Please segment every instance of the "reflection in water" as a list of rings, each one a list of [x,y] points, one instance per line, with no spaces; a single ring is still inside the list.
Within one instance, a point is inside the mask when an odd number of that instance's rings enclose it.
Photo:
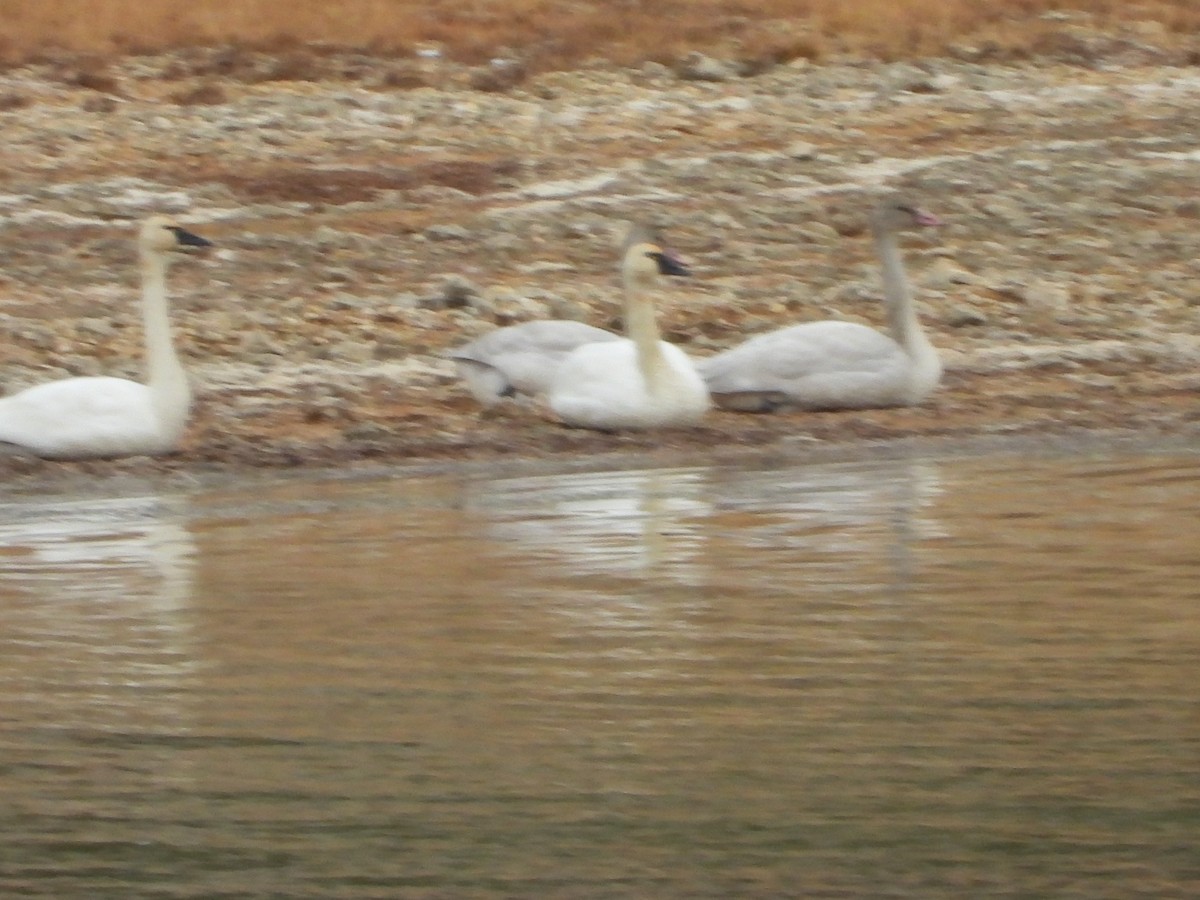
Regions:
[[[1193,847],[1200,806],[1194,767],[1200,732],[1193,695],[1200,668],[1200,612],[1195,603],[1200,465],[1190,458],[1132,460],[1011,458],[738,469],[695,468],[509,479],[463,478],[282,485],[193,496],[177,510],[162,501],[13,507],[0,531],[0,715],[0,784],[9,806],[0,808],[0,894],[54,897],[780,897],[1195,896],[1199,879]]]
[[[185,727],[177,696],[191,667],[186,613],[193,577],[195,548],[181,511],[168,501],[152,497],[60,502],[11,502],[0,504],[0,630],[3,636],[0,670],[6,710],[24,706],[20,716],[61,728],[78,728],[120,732],[132,728],[178,730]]]
[[[920,510],[937,492],[937,469],[929,463],[904,461],[857,467],[815,467],[811,469],[722,472],[719,486],[710,483],[714,473],[705,469],[670,469],[500,480],[472,486],[467,506],[489,520],[488,535],[501,540],[518,542],[578,574],[639,574],[698,583],[707,582],[717,575],[706,559],[713,540],[740,542],[748,550],[824,553],[840,558],[875,551],[881,541],[905,548],[917,532],[930,533],[932,525],[916,523]],[[770,576],[770,570],[756,563],[750,577]]]
[[[25,500],[0,503],[0,708],[5,727],[0,732],[0,783],[9,812],[0,819],[5,839],[0,855],[0,895],[37,897],[132,896],[128,836],[115,824],[132,820],[150,823],[137,838],[145,844],[169,815],[164,798],[193,785],[187,766],[173,751],[172,742],[186,738],[191,726],[188,693],[195,664],[188,618],[196,559],[182,504],[168,498],[138,497],[100,500]],[[45,877],[60,867],[67,873],[88,872],[82,880]],[[121,872],[114,890],[110,871]]]
[[[180,513],[158,498],[125,498],[57,503],[0,503],[0,558],[4,559],[3,576],[6,587],[63,599],[78,596],[167,610],[176,609],[186,602],[191,580],[193,545]],[[143,577],[150,582],[139,588]]]
[[[698,526],[711,511],[706,471],[701,469],[665,469],[661,470],[584,474],[573,477],[507,479],[473,485],[466,499],[469,509],[488,521],[487,534],[496,540],[517,542],[578,574],[651,575],[686,581],[703,579],[703,537]]]

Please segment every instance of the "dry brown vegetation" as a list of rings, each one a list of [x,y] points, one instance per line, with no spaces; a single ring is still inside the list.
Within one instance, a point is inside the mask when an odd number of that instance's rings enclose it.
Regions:
[[[1051,28],[1041,16],[1054,12],[1087,13],[1094,27],[1145,34],[1149,22],[1158,41],[1182,40],[1200,33],[1200,4],[1193,0],[797,0],[227,0],[221,3],[183,5],[174,0],[0,0],[0,58],[13,65],[63,51],[103,56],[199,46],[230,45],[274,52],[313,42],[385,55],[406,53],[421,45],[438,44],[452,60],[471,64],[513,47],[532,69],[563,68],[597,56],[622,64],[650,60],[669,61],[692,49],[710,50],[750,60],[782,60],[799,57],[820,58],[839,53],[863,53],[888,59],[943,53],[957,43],[972,42],[1012,56],[1035,54]]]

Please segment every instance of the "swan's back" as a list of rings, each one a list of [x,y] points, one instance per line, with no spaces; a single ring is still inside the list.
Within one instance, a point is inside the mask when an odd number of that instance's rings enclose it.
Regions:
[[[620,340],[619,336],[585,323],[569,320],[541,320],[500,328],[454,350],[450,355],[455,362],[460,375],[478,401],[485,406],[493,405],[502,397],[518,393],[533,395],[545,393],[549,389],[555,369],[570,352],[584,344]]]
[[[711,406],[708,390],[690,358],[679,347],[660,341],[663,365],[655,372],[656,383],[652,391],[638,365],[637,348],[632,340],[622,340],[582,346],[570,354],[557,369],[549,399],[551,408],[568,424],[603,430],[637,429],[691,425],[699,421]]]
[[[838,321],[825,321],[795,325],[755,337],[739,346],[696,363],[718,406],[747,410],[786,406],[813,410],[901,405],[912,402],[910,386],[911,362],[900,346],[891,338],[865,325]]]
[[[59,459],[119,456],[132,452],[150,454],[168,452],[180,435],[165,433],[154,408],[151,391],[143,384],[120,378],[102,376],[71,378],[34,386],[11,397],[0,399],[0,442],[19,445],[44,458]]]

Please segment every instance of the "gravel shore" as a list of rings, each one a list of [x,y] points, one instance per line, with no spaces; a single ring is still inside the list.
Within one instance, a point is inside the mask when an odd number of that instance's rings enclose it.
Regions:
[[[0,75],[0,256],[0,391],[73,374],[140,375],[140,340],[132,223],[151,212],[169,212],[219,245],[215,254],[177,261],[170,278],[178,343],[197,389],[197,404],[184,448],[171,457],[70,463],[0,458],[0,474],[11,481],[42,481],[72,474],[238,472],[263,468],[473,460],[568,460],[591,454],[852,453],[879,441],[1110,432],[1179,440],[1200,433],[1200,195],[1200,70],[1122,49],[1110,58],[1004,64],[970,58],[894,64],[849,60],[818,66],[800,62],[750,74],[714,58],[624,70],[605,65],[524,79],[502,59],[486,69],[454,69],[433,58],[406,62],[328,55],[319,71],[271,70],[279,61],[240,55],[235,67],[216,50],[131,58],[96,73],[59,60]],[[664,286],[658,309],[665,336],[700,357],[780,325],[830,317],[883,325],[879,278],[862,217],[881,188],[902,188],[948,223],[935,238],[906,238],[904,249],[927,329],[946,360],[945,383],[930,401],[913,409],[763,416],[716,412],[699,428],[614,436],[564,428],[538,407],[513,403],[484,414],[456,379],[444,351],[496,326],[562,316],[620,328],[614,233],[630,218],[655,221],[693,268],[693,277]]]

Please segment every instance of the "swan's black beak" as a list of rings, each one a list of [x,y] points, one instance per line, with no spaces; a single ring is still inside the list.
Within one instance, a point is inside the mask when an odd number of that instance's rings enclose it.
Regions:
[[[212,242],[181,227],[175,226],[169,229],[175,236],[178,245],[182,247],[191,247],[204,248],[212,246]]]
[[[669,250],[665,250],[648,254],[657,262],[660,274],[674,276],[688,276],[692,273],[679,256]]]

